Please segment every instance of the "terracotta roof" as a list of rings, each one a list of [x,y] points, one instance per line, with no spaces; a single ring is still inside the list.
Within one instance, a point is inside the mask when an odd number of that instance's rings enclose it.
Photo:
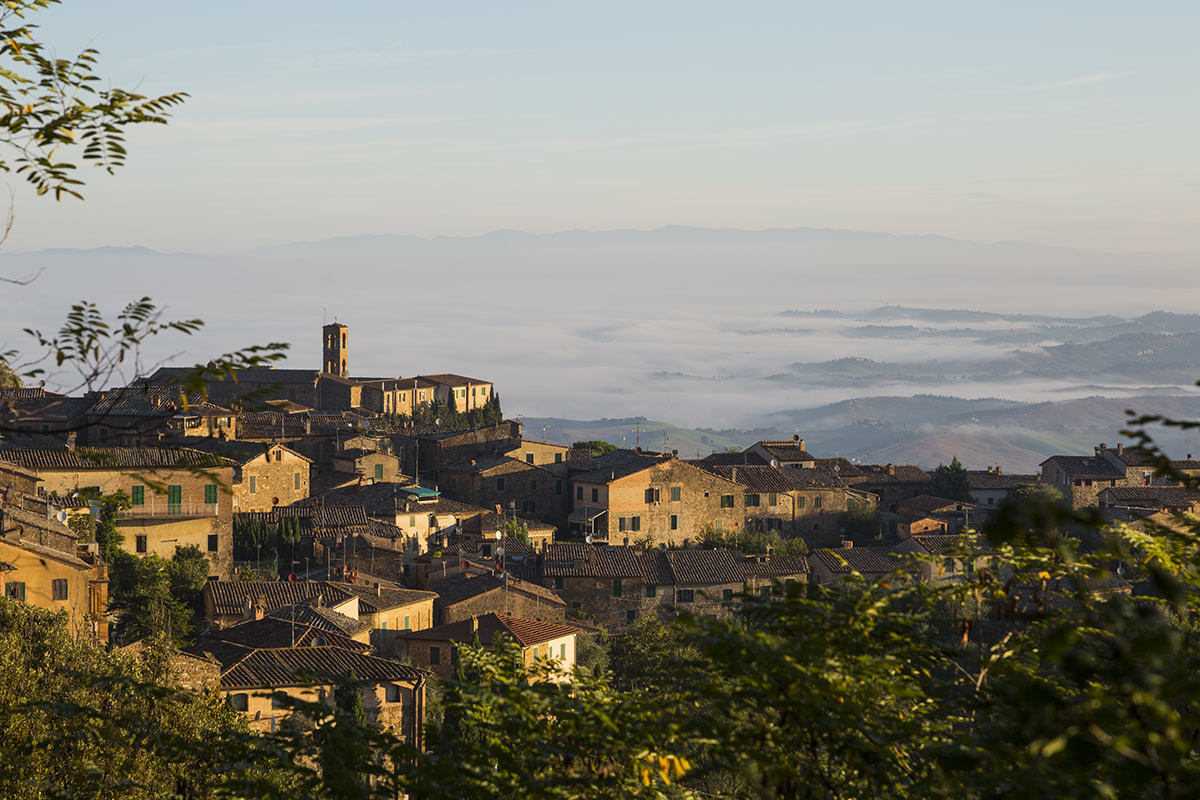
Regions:
[[[411,682],[426,677],[429,673],[408,665],[340,647],[310,647],[255,649],[221,675],[221,688],[226,690],[321,684],[353,672],[358,680],[370,682],[387,681]]]
[[[287,622],[290,626],[292,622],[303,624],[317,631],[340,634],[349,637],[370,630],[370,626],[361,621],[328,608],[316,607],[309,603],[282,607],[271,612],[268,617]],[[268,646],[260,644],[256,646]]]
[[[916,465],[859,465],[859,469],[866,475],[865,485],[879,484],[925,482],[929,480],[930,475]]]
[[[754,445],[765,450],[775,458],[782,462],[815,461],[815,457],[810,454],[802,445],[792,440],[763,440]]]
[[[537,469],[548,472],[543,466],[528,463],[523,460],[507,456],[492,456],[490,457],[480,457],[465,461],[458,462],[444,466],[442,469],[452,471],[483,474],[495,468],[513,463],[532,469]]]
[[[1103,479],[1105,480],[1126,478],[1126,471],[1118,468],[1103,457],[1097,456],[1084,456],[1054,455],[1042,462],[1041,467],[1052,463],[1057,465],[1068,477],[1075,478]]]
[[[747,451],[730,453],[726,452],[720,453],[714,453],[692,462],[701,467],[737,465],[745,466],[756,465],[765,465],[769,462],[758,454]]]
[[[1041,479],[1039,475],[1021,474],[1010,474],[998,473],[986,470],[967,470],[969,488],[973,490],[1008,490],[1018,488],[1019,486],[1039,483]]]
[[[119,447],[33,448],[1,447],[0,458],[34,470],[68,469],[75,470],[125,468],[210,468],[231,467],[235,465],[231,460],[192,448],[140,447]]]
[[[360,531],[366,529],[369,523],[366,509],[360,506],[314,504],[305,503],[276,507],[269,511],[261,512],[235,512],[235,518],[246,519],[260,519],[270,524],[277,524],[281,518],[299,518],[303,534],[312,534],[336,530],[340,531],[349,530]]]
[[[498,635],[509,637],[524,647],[579,633],[579,629],[555,623],[487,613],[476,618],[439,626],[429,629],[401,634],[402,638],[409,639],[471,643],[477,633],[481,644],[490,644]]]
[[[366,527],[361,533],[365,535],[391,540],[403,538],[404,534],[403,530],[396,525],[378,520],[373,518],[368,518]]]
[[[974,507],[972,504],[940,497],[928,495],[922,495],[897,502],[897,509],[909,509],[926,514],[956,510],[957,506],[965,506]]]
[[[245,464],[254,459],[264,455],[274,448],[280,448],[308,463],[312,463],[312,459],[282,444],[233,440],[224,440],[211,437],[187,437],[186,443],[179,444],[195,449],[226,457],[240,464]]]
[[[810,570],[807,558],[801,554],[794,556],[745,556],[741,562],[743,573],[748,577],[769,577],[808,574]]]
[[[1200,502],[1200,491],[1174,486],[1136,486],[1134,487],[1107,487],[1100,492],[1100,497],[1106,497],[1111,504],[1122,505],[1127,504],[1145,508],[1186,508]]]
[[[1182,460],[1174,460],[1170,461],[1171,466],[1177,470],[1200,470],[1200,460],[1190,459],[1186,459]]]
[[[237,379],[240,384],[269,382],[274,383],[314,383],[321,373],[316,370],[265,367],[248,367],[237,371]],[[177,382],[196,373],[197,367],[160,367],[147,379],[158,383],[169,382]]]
[[[441,582],[436,587],[439,596],[438,604],[442,606],[453,605],[506,586],[508,591],[522,592],[536,596],[540,599],[555,605],[565,606],[565,602],[552,590],[532,582],[513,579],[506,582],[491,573],[480,576]]]
[[[359,584],[333,583],[332,585],[343,591],[358,596],[360,611],[366,613],[373,613],[400,608],[421,602],[434,600],[438,597],[436,592],[401,588],[382,588],[378,589]]]
[[[634,547],[620,546],[603,547],[578,543],[553,543],[548,545],[542,558],[543,576],[550,577],[639,578],[648,583],[659,585],[669,585],[674,581],[669,566],[659,550],[646,550]]]
[[[229,627],[210,631],[198,639],[197,643],[184,649],[194,655],[209,652],[226,666],[245,656],[245,649],[273,648],[296,646],[312,646],[317,642],[359,651],[369,651],[371,645],[354,641],[348,634],[359,632],[367,627],[355,620],[327,609],[316,609],[304,604],[279,608],[260,620],[248,620]],[[323,612],[350,621],[347,629],[314,612]],[[218,648],[217,643],[244,648],[240,654],[232,647]],[[307,620],[318,620],[318,625]]]
[[[733,481],[745,487],[747,491],[761,493],[784,493],[803,488],[839,488],[845,485],[830,469],[820,467],[808,468],[760,466],[716,465],[707,465],[702,463],[697,465],[724,479]]]
[[[459,375],[455,374],[435,374],[431,375],[423,375],[419,377],[439,385],[457,387],[461,387],[469,385],[479,385],[490,384],[491,382]]]
[[[641,454],[628,450],[619,450],[600,456],[596,456],[581,463],[586,472],[570,476],[573,481],[589,483],[605,483],[641,472],[663,462],[663,457],[656,455]]]
[[[495,531],[503,531],[507,522],[514,519],[529,531],[543,533],[547,531],[552,532],[558,529],[552,524],[522,517],[515,517],[498,514],[494,511],[488,510],[469,519],[464,526],[465,531],[481,533]]]
[[[663,552],[673,576],[675,585],[706,585],[740,583],[744,581],[744,572],[740,554],[733,551],[720,549],[708,550],[692,550],[668,550]]]
[[[81,419],[92,405],[93,400],[86,397],[66,397],[54,396],[34,398],[5,398],[0,404],[0,417],[7,423],[15,425],[40,423],[64,425]]]
[[[97,393],[95,402],[89,412],[91,416],[172,416],[179,414],[195,416],[210,416],[233,415],[229,409],[208,402],[202,394],[197,392],[183,392],[179,387],[138,384]]]
[[[926,534],[915,534],[910,538],[932,555],[942,556],[954,554],[961,552],[965,549],[972,553],[980,555],[989,555],[997,553],[982,537],[966,535]]]
[[[213,612],[219,615],[243,614],[251,603],[255,603],[260,595],[264,597],[264,609],[268,613],[282,607],[307,603],[322,595],[325,605],[339,604],[350,598],[350,593],[342,590],[335,584],[321,581],[226,581],[218,580],[205,583],[204,591],[212,598]]]
[[[39,386],[27,387],[4,386],[0,388],[0,401],[11,399],[40,399],[48,396],[62,397],[62,395],[47,392],[44,387]]]
[[[829,571],[835,574],[849,574],[854,571],[864,575],[876,575],[902,571],[912,572],[917,568],[884,549],[868,547],[854,547],[852,548],[831,548],[815,550],[810,557],[810,561],[818,561]]]

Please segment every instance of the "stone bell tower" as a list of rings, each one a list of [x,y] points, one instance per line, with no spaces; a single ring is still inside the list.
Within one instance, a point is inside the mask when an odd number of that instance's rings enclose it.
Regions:
[[[322,371],[345,378],[348,377],[348,326],[336,322],[323,326],[323,354]]]

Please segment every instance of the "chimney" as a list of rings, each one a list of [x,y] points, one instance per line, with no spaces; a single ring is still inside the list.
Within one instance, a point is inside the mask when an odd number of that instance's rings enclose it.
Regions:
[[[471,620],[471,629],[474,634],[479,631],[479,625],[478,618],[476,615],[472,615]]]
[[[75,448],[77,435],[75,431],[73,431],[68,434],[66,443],[67,449],[73,451]]]
[[[887,464],[886,466],[888,474],[894,476],[895,474],[895,466],[892,464]]]
[[[995,474],[1000,475],[1002,474],[1002,467],[998,464],[995,469]]]
[[[642,450],[639,445],[635,448],[635,452],[640,455],[642,452]]]
[[[800,450],[805,450],[805,440],[803,439],[798,439],[798,446]]]
[[[853,541],[848,539],[843,538],[840,542],[840,547],[846,549],[853,549]]]
[[[1124,448],[1123,443],[1119,442],[1117,446],[1117,455],[1121,457],[1124,453]]]
[[[798,434],[794,434],[793,437],[793,442],[799,444],[801,440]]]
[[[264,618],[266,599],[265,594],[259,594],[253,608],[253,617],[255,621],[260,621]]]
[[[375,584],[375,593],[377,597],[381,597],[381,584],[377,581]]]

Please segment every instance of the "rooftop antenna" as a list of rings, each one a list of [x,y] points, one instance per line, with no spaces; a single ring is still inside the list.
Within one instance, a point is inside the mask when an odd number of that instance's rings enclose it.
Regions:
[[[323,325],[327,324],[327,311],[326,307],[323,306]]]

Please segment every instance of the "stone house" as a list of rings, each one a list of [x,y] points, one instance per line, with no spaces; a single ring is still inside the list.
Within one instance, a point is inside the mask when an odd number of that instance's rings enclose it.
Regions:
[[[478,379],[452,374],[435,374],[419,376],[424,380],[435,385],[435,399],[448,404],[453,399],[454,407],[459,413],[480,409],[488,402],[494,391],[492,383]]]
[[[947,533],[949,524],[943,519],[920,515],[902,515],[895,522],[895,534],[900,540],[916,534],[935,533]]]
[[[818,543],[824,538],[840,538],[843,515],[857,507],[874,508],[878,502],[877,495],[847,486],[830,468],[813,466],[802,469],[794,467],[777,467],[766,465],[715,465],[702,461],[694,463],[719,476],[739,484],[744,489],[741,503],[745,511],[745,530],[775,532],[788,537],[803,537],[813,543]]]
[[[153,553],[171,559],[177,548],[195,546],[209,558],[211,576],[225,577],[232,573],[232,487],[235,462],[192,448],[138,447],[90,447],[54,449],[6,448],[0,451],[0,458],[18,464],[36,473],[47,491],[64,497],[76,493],[110,496],[122,491],[130,501],[130,507],[120,512],[117,526],[124,538],[122,549],[139,556]]]
[[[969,529],[978,530],[993,516],[991,511],[973,504],[929,495],[920,495],[916,497],[898,501],[896,505],[896,512],[902,520],[915,520],[925,517],[929,517],[945,522],[947,531],[952,534],[961,533]]]
[[[1150,486],[1153,481],[1153,467],[1145,463],[1139,454],[1125,449],[1122,443],[1114,449],[1109,449],[1105,443],[1095,447],[1093,456],[1078,456],[1058,455],[1052,456],[1040,464],[1042,480],[1058,489],[1073,510],[1095,507],[1098,503],[1099,493],[1105,488],[1117,487]]]
[[[807,557],[802,555],[788,556],[773,556],[769,554],[746,555],[741,562],[745,583],[745,592],[750,593],[757,593],[763,596],[770,596],[777,586],[784,587],[799,583],[807,583],[811,569]]]
[[[0,507],[0,579],[6,596],[10,601],[23,602],[53,611],[65,611],[72,634],[104,644],[108,639],[108,567],[98,554],[98,545],[80,545],[77,535],[59,521],[17,508],[9,501]]]
[[[758,442],[745,451],[758,456],[770,465],[784,467],[809,468],[815,466],[816,458],[807,452],[804,440],[796,435],[790,440],[766,440]]]
[[[442,546],[455,534],[466,520],[484,513],[484,509],[444,497],[438,491],[417,486],[402,486],[398,484],[383,483],[363,486],[353,486],[323,495],[320,501],[328,506],[345,505],[363,506],[371,517],[395,525],[401,529],[412,554],[417,555]]]
[[[294,712],[288,701],[333,705],[335,682],[352,672],[360,683],[364,710],[369,724],[393,733],[407,743],[421,746],[425,712],[425,690],[429,672],[370,654],[369,647],[329,632],[314,631],[311,627],[281,622],[273,633],[259,630],[239,641],[227,638],[236,628],[202,638],[184,652],[216,661],[220,666],[220,693],[233,708],[243,714],[253,732],[274,732]],[[293,646],[293,638],[305,643]]]
[[[698,539],[705,527],[728,531],[739,531],[744,523],[743,490],[741,485],[674,457],[621,450],[584,461],[571,473],[572,510],[568,518],[569,531],[579,538],[591,536],[595,541],[622,544],[641,542],[674,545]]]
[[[475,458],[465,462],[440,466],[438,487],[444,494],[457,500],[484,508],[498,507],[508,512],[558,525],[563,518],[568,500],[566,478],[557,476],[545,467],[507,456]]]
[[[400,471],[400,460],[395,456],[378,450],[371,450],[343,447],[332,459],[332,468],[334,472],[349,476],[356,476],[361,480],[379,483],[385,482],[412,483],[411,479]]]
[[[187,437],[235,438],[236,418],[233,410],[217,405],[198,393],[184,393],[178,386],[155,386],[148,383],[140,383],[132,386],[92,393],[86,396],[92,403],[86,414],[86,424],[80,431],[79,443],[91,446],[138,446],[155,443],[164,436]]]
[[[196,439],[190,446],[228,459],[236,463],[232,485],[234,510],[239,512],[268,511],[279,506],[288,506],[306,499],[310,496],[312,459],[282,444],[263,442],[227,441],[208,439]]]
[[[423,432],[413,436],[399,435],[393,436],[395,452],[403,457],[403,468],[408,474],[417,475],[419,470],[420,476],[427,484],[440,482],[439,471],[442,465],[458,463],[475,458],[493,456],[510,450],[521,441],[521,424],[515,421],[504,421],[495,425],[479,426],[468,430]]]
[[[492,541],[501,539],[507,536],[506,530],[509,522],[515,522],[527,531],[529,539],[528,545],[535,553],[544,550],[546,546],[554,541],[557,530],[554,525],[523,517],[506,514],[498,514],[494,511],[486,511],[468,519],[459,528],[464,537]]]
[[[1177,486],[1158,486],[1109,487],[1101,490],[1097,498],[1097,505],[1108,520],[1130,522],[1161,512],[1200,514],[1200,491],[1192,490]]]
[[[445,678],[452,676],[457,660],[457,651],[460,646],[469,646],[477,639],[483,647],[490,649],[502,639],[515,643],[520,649],[527,668],[540,661],[550,660],[554,662],[559,681],[568,679],[576,662],[576,640],[579,629],[552,622],[523,619],[518,617],[490,613],[404,635],[405,653],[411,663]]]
[[[500,575],[490,574],[441,582],[435,586],[439,596],[434,604],[436,624],[442,625],[494,613],[501,616],[514,616],[526,619],[539,620],[564,621],[566,614],[566,603],[553,591],[533,582],[525,581],[506,573]]]
[[[11,445],[40,448],[65,446],[69,441],[76,441],[87,425],[87,413],[93,404],[93,400],[85,397],[67,397],[48,392],[36,387],[25,387],[20,389],[0,389],[0,425],[4,426],[4,441]]]
[[[855,488],[875,494],[879,498],[878,503],[881,512],[895,514],[898,501],[914,498],[924,493],[931,475],[914,465],[864,465],[856,465],[866,478],[855,484]]]
[[[1006,474],[999,465],[983,470],[968,470],[967,474],[972,502],[984,508],[994,509],[1001,505],[1009,496],[1022,486],[1039,483],[1041,479],[1039,475],[1031,474]]]
[[[526,440],[520,440],[507,449],[496,454],[524,461],[529,464],[545,467],[558,476],[566,476],[571,448],[564,445]]]
[[[819,585],[832,585],[857,573],[869,581],[897,578],[914,578],[919,576],[919,568],[909,560],[901,558],[887,548],[877,547],[840,547],[818,549],[811,553],[808,560],[811,567],[811,581]]]
[[[890,547],[891,552],[903,555],[931,556],[940,560],[936,565],[924,560],[911,566],[925,583],[941,583],[960,582],[974,574],[976,570],[987,565],[997,553],[980,535],[936,534],[913,534]]]

